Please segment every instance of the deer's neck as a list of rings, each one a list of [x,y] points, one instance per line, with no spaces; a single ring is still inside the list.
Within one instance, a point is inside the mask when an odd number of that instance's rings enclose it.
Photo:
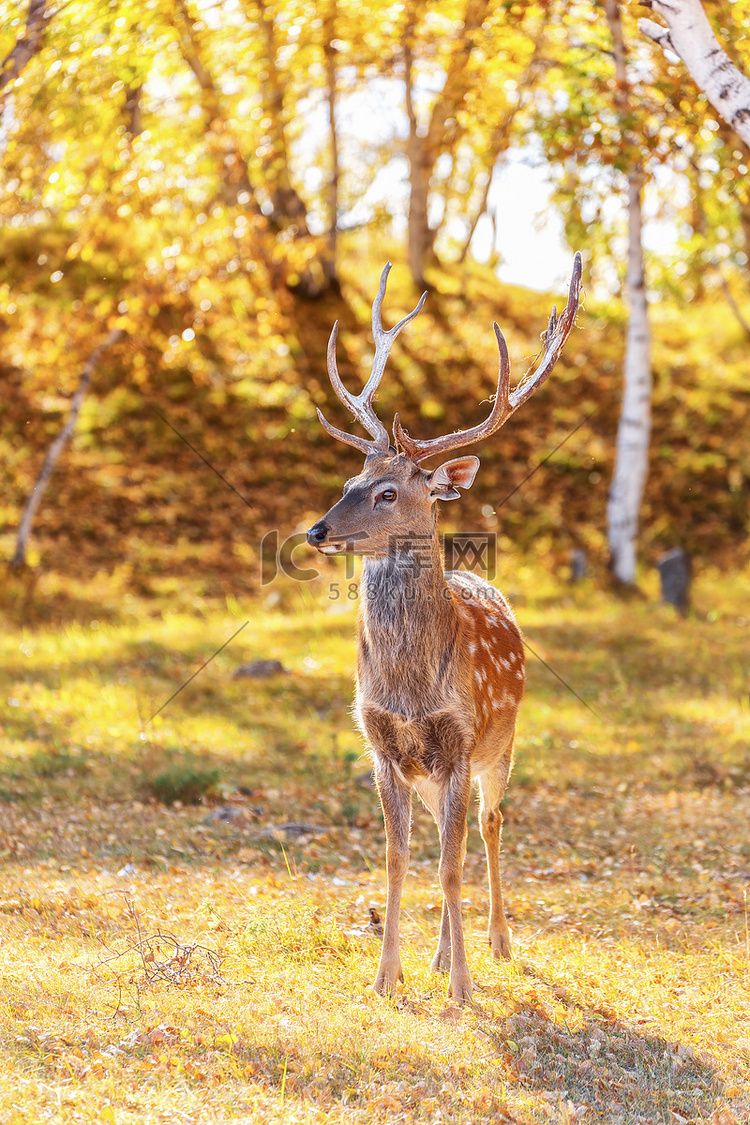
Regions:
[[[366,559],[362,575],[358,656],[359,676],[362,689],[390,709],[404,713],[419,713],[438,705],[442,682],[447,674],[456,634],[455,613],[445,580],[439,543],[436,535],[432,540],[419,543],[418,547],[381,559]]]

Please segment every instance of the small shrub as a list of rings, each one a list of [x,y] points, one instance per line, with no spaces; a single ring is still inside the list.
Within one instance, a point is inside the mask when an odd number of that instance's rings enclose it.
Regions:
[[[220,771],[216,768],[206,768],[187,762],[175,762],[159,773],[147,780],[147,788],[150,794],[163,804],[171,804],[177,801],[187,804],[198,804],[215,790],[220,776]]]
[[[53,746],[37,749],[29,756],[28,761],[29,770],[34,776],[47,779],[66,774],[70,776],[86,774],[90,768],[88,763],[79,753],[71,753]]]

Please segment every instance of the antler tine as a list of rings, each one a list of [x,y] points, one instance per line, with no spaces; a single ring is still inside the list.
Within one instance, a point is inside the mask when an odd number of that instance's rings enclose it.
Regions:
[[[416,308],[387,332],[382,328],[381,309],[386,290],[387,280],[392,265],[389,261],[382,272],[378,291],[373,303],[372,322],[376,348],[371,374],[359,395],[352,395],[344,386],[337,369],[336,346],[338,331],[338,321],[335,322],[329,339],[327,351],[327,362],[330,381],[338,397],[374,440],[370,441],[337,429],[327,422],[319,409],[318,414],[321,423],[329,434],[359,449],[367,454],[378,451],[385,452],[390,445],[387,430],[375,413],[372,398],[380,383],[393,340],[407,323],[417,315],[425,301],[427,293],[423,294]]]
[[[401,447],[410,458],[419,462],[433,455],[479,441],[495,432],[541,385],[550,374],[573,326],[579,303],[582,272],[582,260],[580,252],[575,253],[567,305],[559,319],[554,305],[544,337],[545,343],[541,365],[532,375],[528,373],[513,392],[509,393],[510,364],[505,340],[497,324],[493,324],[500,352],[500,366],[497,391],[491,413],[485,422],[469,429],[434,439],[424,440],[413,439],[402,429],[398,414],[394,418],[393,432],[397,447]]]
[[[547,378],[553,369],[573,326],[579,303],[582,272],[582,260],[580,252],[575,253],[567,304],[558,320],[554,306],[544,338],[544,348],[540,363],[535,372],[530,370],[519,383],[510,396],[513,412],[532,396]]]
[[[374,413],[368,392],[369,381],[358,397],[347,391],[342,382],[337,368],[336,347],[338,332],[338,321],[336,320],[329,338],[327,353],[327,364],[330,381],[338,397],[374,440],[370,441],[358,438],[347,442],[367,453],[379,450],[387,450],[389,443],[387,430]],[[332,432],[336,429],[325,422],[328,432],[340,438],[344,431]]]
[[[426,291],[422,294],[417,305],[412,311],[389,330],[385,330],[382,325],[381,314],[382,303],[386,292],[387,280],[393,263],[388,261],[382,272],[379,288],[372,305],[372,329],[376,347],[371,374],[363,391],[363,396],[370,398],[378,387],[394,340],[406,324],[416,317],[421,310],[428,295]]]
[[[332,436],[337,439],[358,449],[367,455],[373,452],[378,448],[375,442],[349,433],[338,429],[327,421],[319,408],[316,408],[319,420],[324,429]]]
[[[493,323],[499,350],[499,368],[497,388],[491,412],[487,419],[482,423],[469,429],[433,439],[420,440],[411,438],[401,427],[398,413],[394,417],[393,431],[397,447],[401,446],[409,457],[418,462],[436,454],[479,441],[488,436],[500,427],[512,411],[509,406],[510,361],[506,341],[497,323]]]

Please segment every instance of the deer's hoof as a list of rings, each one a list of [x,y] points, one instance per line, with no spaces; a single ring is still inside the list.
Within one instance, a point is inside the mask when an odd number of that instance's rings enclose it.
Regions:
[[[503,960],[512,961],[513,957],[510,939],[510,935],[507,933],[501,934],[489,935],[488,940],[494,958],[498,960]]]
[[[439,948],[435,954],[430,967],[432,973],[446,973],[450,971],[451,963],[450,954]]]
[[[404,983],[404,978],[402,970],[399,964],[395,971],[380,967],[373,983],[373,987],[376,993],[381,996],[391,996],[396,995],[398,982]]]
[[[461,976],[451,977],[449,991],[449,995],[459,1006],[468,1005],[473,1005],[473,987],[470,975],[466,974]]]

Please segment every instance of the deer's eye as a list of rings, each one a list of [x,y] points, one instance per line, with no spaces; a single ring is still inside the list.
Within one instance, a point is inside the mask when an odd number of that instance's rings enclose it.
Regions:
[[[397,496],[396,490],[392,489],[385,489],[378,497],[379,500],[383,500],[387,502],[391,502],[396,500]]]

